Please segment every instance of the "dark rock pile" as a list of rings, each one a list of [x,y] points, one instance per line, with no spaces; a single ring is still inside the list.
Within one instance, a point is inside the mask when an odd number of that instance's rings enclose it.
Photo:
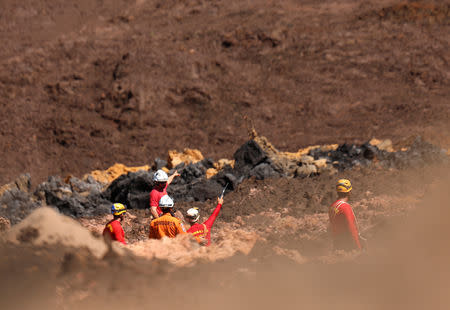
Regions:
[[[424,141],[419,137],[405,151],[389,152],[367,143],[361,145],[343,144],[332,149],[328,146],[313,148],[300,156],[290,156],[278,151],[265,140],[252,139],[241,146],[234,154],[234,167],[227,165],[211,178],[206,177],[207,170],[214,167],[213,159],[207,159],[191,164],[180,164],[169,171],[169,175],[177,170],[180,174],[168,188],[168,193],[177,201],[202,201],[217,198],[227,183],[227,192],[232,191],[244,180],[252,177],[258,179],[277,177],[305,177],[359,167],[365,167],[376,165],[386,168],[404,169],[410,167],[420,167],[430,163],[448,163],[449,159],[445,151]],[[91,216],[108,213],[113,202],[121,202],[133,209],[144,209],[149,207],[149,193],[153,186],[152,178],[155,170],[167,162],[157,159],[153,167],[153,171],[130,172],[122,175],[106,187],[91,177],[84,180],[71,177],[64,181],[60,178],[52,176],[45,182],[37,186],[34,192],[30,191],[30,176],[26,174],[21,176],[15,181],[0,188],[0,217],[6,218],[13,224],[17,223],[37,207],[45,205],[55,207],[63,214],[76,217]]]
[[[411,167],[420,167],[430,163],[447,163],[449,159],[445,151],[429,143],[422,140],[421,137],[417,137],[410,147],[404,151],[390,152],[378,149],[377,147],[367,143],[361,145],[349,144],[343,144],[333,151],[323,151],[319,148],[310,151],[309,153],[314,159],[325,158],[328,164],[339,170],[350,169],[356,166],[369,166],[375,163],[385,168],[394,168],[401,169]]]

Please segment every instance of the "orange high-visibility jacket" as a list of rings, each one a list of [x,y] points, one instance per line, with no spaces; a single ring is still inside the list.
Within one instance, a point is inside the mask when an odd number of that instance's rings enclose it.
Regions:
[[[181,221],[177,218],[173,216],[169,213],[166,213],[158,218],[151,221],[150,226],[149,238],[154,239],[160,239],[163,237],[175,238],[178,234],[182,234],[187,233]]]

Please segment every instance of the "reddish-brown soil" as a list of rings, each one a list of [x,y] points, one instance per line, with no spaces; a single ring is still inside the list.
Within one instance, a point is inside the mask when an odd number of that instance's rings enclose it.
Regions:
[[[449,55],[450,27],[448,1],[291,1],[201,1],[117,0],[111,1],[3,0],[0,4],[0,148],[0,183],[7,183],[22,172],[30,172],[35,183],[50,175],[83,174],[97,168],[103,169],[118,161],[130,165],[150,164],[156,156],[164,157],[168,149],[198,148],[209,158],[229,157],[247,138],[247,125],[252,121],[257,130],[282,150],[294,150],[305,145],[323,143],[362,142],[374,137],[392,139],[397,142],[412,135],[422,135],[433,142],[449,147],[450,78]]]

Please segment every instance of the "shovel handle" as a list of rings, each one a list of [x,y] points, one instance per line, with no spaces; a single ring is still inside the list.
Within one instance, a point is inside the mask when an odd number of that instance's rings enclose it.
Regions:
[[[226,183],[225,187],[224,187],[220,196],[220,198],[223,198],[225,192],[228,186],[228,183]]]

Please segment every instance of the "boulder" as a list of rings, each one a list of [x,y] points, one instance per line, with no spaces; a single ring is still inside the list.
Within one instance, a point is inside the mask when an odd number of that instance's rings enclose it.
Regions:
[[[132,172],[143,171],[147,171],[151,168],[148,165],[136,167],[128,167],[122,164],[117,163],[103,171],[99,170],[92,171],[91,173],[84,176],[83,178],[84,182],[90,175],[98,182],[105,184],[109,184],[120,176],[127,173]]]
[[[312,156],[306,155],[302,155],[300,159],[301,162],[305,164],[313,164],[314,160],[314,157]]]
[[[263,162],[267,159],[267,155],[261,148],[255,140],[250,140],[242,145],[234,154],[235,165],[234,169],[238,172],[243,175],[248,175],[251,169]]]
[[[70,177],[67,182],[70,186],[72,191],[75,192],[82,194],[100,194],[102,190],[103,185],[99,182],[98,182],[93,178],[94,177],[90,175],[85,178],[85,181],[79,179],[75,177]]]
[[[17,189],[12,189],[5,192],[0,198],[0,216],[9,220],[10,223],[14,225],[19,222],[31,213],[31,212],[42,204],[38,201],[35,201],[30,193],[24,192]]]
[[[219,159],[218,161],[214,163],[214,168],[217,170],[222,170],[225,166],[229,166],[233,168],[234,168],[235,162],[235,160],[223,159]]]
[[[169,150],[168,155],[168,166],[169,168],[173,168],[177,166],[181,163],[183,163],[186,165],[193,163],[197,163],[199,161],[203,160],[204,158],[202,154],[199,150],[193,149],[185,148],[183,152],[181,153],[174,150]]]
[[[255,179],[263,180],[263,179],[277,176],[281,175],[276,171],[275,171],[271,165],[267,163],[262,163],[254,167],[250,172],[250,176],[257,178]]]
[[[121,176],[112,182],[103,193],[103,197],[113,203],[118,202],[125,204],[129,209],[144,209],[149,207],[149,194],[153,186],[152,178],[153,176],[153,172],[143,171],[131,172]]]
[[[316,160],[315,160],[311,163],[313,164],[317,167],[320,172],[321,169],[325,169],[327,166],[327,159],[325,158],[321,158]]]
[[[392,141],[389,139],[383,140],[379,140],[375,138],[374,138],[369,141],[369,145],[375,146],[376,147],[380,150],[386,151],[389,152],[394,152]]]
[[[222,170],[217,173],[212,179],[223,187],[227,184],[228,184],[227,188],[229,189],[227,190],[232,190],[236,189],[239,184],[247,177],[243,175],[241,175],[234,169],[229,166],[225,166]]]
[[[208,170],[207,168],[206,174],[206,178],[209,179],[218,173],[218,170],[214,168],[209,168]]]
[[[31,188],[31,179],[30,175],[27,173],[19,176],[17,179],[10,183],[4,185],[0,187],[0,196],[1,196],[7,191],[13,190],[17,190],[25,192],[29,192]]]
[[[95,190],[91,193],[88,190],[80,193],[72,190],[71,185],[64,182],[58,177],[51,176],[46,182],[39,184],[34,194],[37,199],[43,199],[43,204],[55,207],[62,213],[66,215],[76,217],[87,216],[94,216],[103,214],[109,212],[111,202],[103,198],[101,194]],[[78,185],[87,185],[82,183],[78,183]]]
[[[307,177],[315,174],[318,172],[317,167],[313,164],[302,164],[301,166],[297,167],[296,171],[295,176],[300,177]]]
[[[193,197],[194,201],[205,201],[209,199],[214,199],[218,197],[221,193],[222,191],[222,185],[215,181],[210,179],[211,180],[203,180],[199,182],[193,184],[189,186],[189,194]]]
[[[155,157],[154,163],[152,167],[153,170],[157,170],[162,169],[162,168],[167,166],[168,164],[169,163],[165,160],[161,159],[157,157],[156,159]]]

